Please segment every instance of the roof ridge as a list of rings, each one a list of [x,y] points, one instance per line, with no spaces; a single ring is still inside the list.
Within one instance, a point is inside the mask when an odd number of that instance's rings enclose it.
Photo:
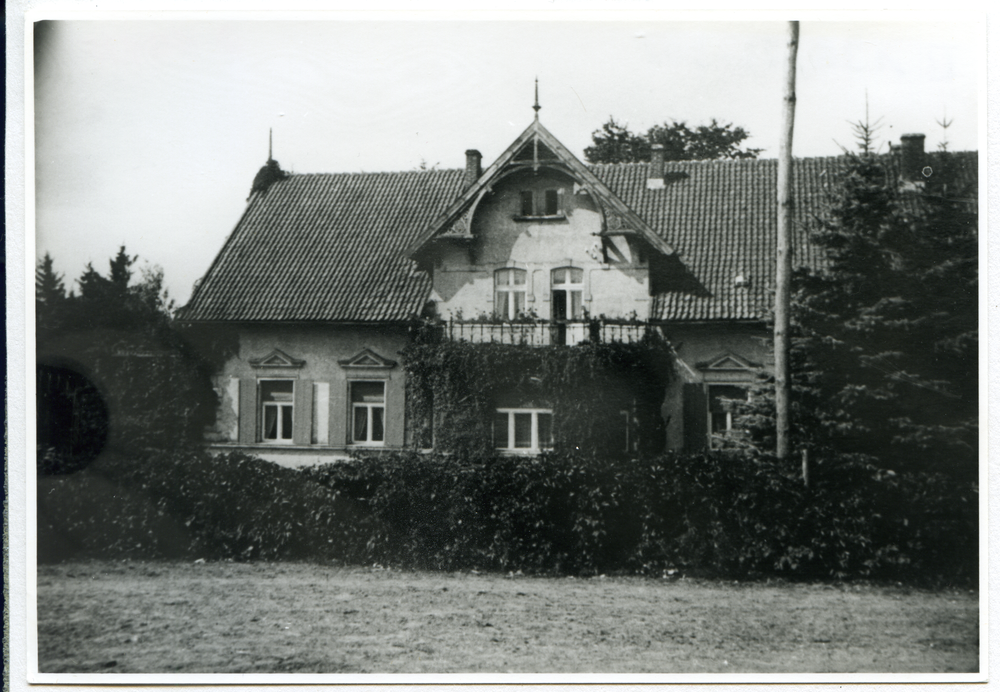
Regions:
[[[357,171],[295,172],[285,171],[291,177],[328,176],[342,175],[347,176],[376,175],[419,175],[435,173],[453,173],[464,172],[463,168],[412,170],[364,171],[365,170]]]

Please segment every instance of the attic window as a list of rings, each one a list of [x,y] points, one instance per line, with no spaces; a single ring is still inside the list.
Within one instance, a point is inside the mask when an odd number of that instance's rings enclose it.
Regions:
[[[514,217],[517,220],[563,219],[564,215],[561,206],[561,191],[557,189],[549,189],[542,191],[524,190],[520,191],[520,214]]]

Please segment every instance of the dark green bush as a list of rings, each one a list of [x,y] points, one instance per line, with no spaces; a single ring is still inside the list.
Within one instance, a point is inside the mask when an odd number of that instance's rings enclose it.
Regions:
[[[558,574],[630,573],[658,575],[673,569],[732,577],[775,575],[806,578],[876,578],[919,583],[974,582],[978,572],[978,496],[976,487],[941,475],[884,473],[860,463],[837,463],[809,488],[769,459],[730,453],[667,455],[626,460],[554,453],[536,457],[489,455],[465,457],[411,452],[386,452],[296,471],[238,453],[212,457],[202,452],[161,454],[140,459],[104,456],[84,470],[66,476],[39,478],[39,559],[46,561],[69,557],[202,557],[214,559],[326,559],[450,570],[471,568]]]
[[[202,451],[156,453],[141,458],[104,456],[87,469],[59,479],[39,478],[39,554],[47,559],[78,556],[109,557],[203,557],[215,559],[323,559],[360,560],[371,532],[366,513],[357,503],[293,470],[237,452],[213,457]]]
[[[881,474],[870,467],[843,464],[819,486],[808,489],[772,461],[732,453],[688,456],[672,455],[626,460],[607,460],[579,455],[551,454],[535,457],[485,455],[471,458],[403,452],[366,457],[306,470],[313,479],[365,505],[376,520],[366,556],[372,561],[438,569],[470,568],[568,573],[623,572],[655,574],[674,568],[728,576],[775,574],[813,578],[887,578],[916,582],[974,580],[977,573],[977,489],[940,476],[913,474],[905,477]]]

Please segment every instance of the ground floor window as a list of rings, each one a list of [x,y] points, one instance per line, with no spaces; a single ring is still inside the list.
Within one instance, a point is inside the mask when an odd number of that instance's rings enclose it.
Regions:
[[[497,449],[530,453],[553,448],[552,410],[546,409],[504,408],[496,410],[494,421],[494,444]]]
[[[355,381],[350,384],[351,413],[352,417],[351,440],[352,444],[360,444],[377,445],[384,444],[385,438],[385,383],[381,381]]]
[[[294,402],[294,380],[261,380],[259,385],[261,408],[261,424],[262,438],[264,442],[291,444],[293,436]]]
[[[734,410],[737,402],[748,400],[749,391],[745,387],[730,385],[709,385],[709,431],[714,447],[716,438],[723,436],[729,436],[736,432],[734,425]]]

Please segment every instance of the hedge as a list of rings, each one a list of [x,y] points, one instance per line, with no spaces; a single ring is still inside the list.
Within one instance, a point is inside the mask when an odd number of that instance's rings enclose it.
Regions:
[[[70,475],[38,478],[38,542],[40,562],[85,557],[106,558],[310,559],[364,560],[366,538],[373,532],[370,516],[364,507],[297,471],[238,452],[213,456],[198,450],[130,457],[104,455],[86,469]]]
[[[296,471],[238,453],[212,457],[202,452],[181,452],[136,459],[106,458],[73,475],[39,479],[39,560],[73,557],[333,560],[446,570],[471,569],[559,574],[625,573],[658,575],[672,571],[741,578],[768,575],[808,578],[873,578],[924,584],[974,582],[978,573],[978,488],[934,474],[891,475],[863,465],[839,465],[811,489],[772,461],[733,454],[667,455],[625,460],[556,453],[533,457],[486,455],[477,457],[409,452],[382,453]]]
[[[617,461],[564,453],[529,457],[486,455],[476,458],[403,452],[369,457],[305,470],[307,475],[366,506],[376,520],[368,544],[368,560],[444,570],[465,568],[587,574],[609,572],[658,574],[675,569],[727,576],[778,575],[813,578],[880,578],[912,582],[974,581],[978,573],[978,493],[976,487],[931,474],[892,475],[864,465],[839,465],[819,486],[808,488],[772,460],[734,454],[668,455]]]

